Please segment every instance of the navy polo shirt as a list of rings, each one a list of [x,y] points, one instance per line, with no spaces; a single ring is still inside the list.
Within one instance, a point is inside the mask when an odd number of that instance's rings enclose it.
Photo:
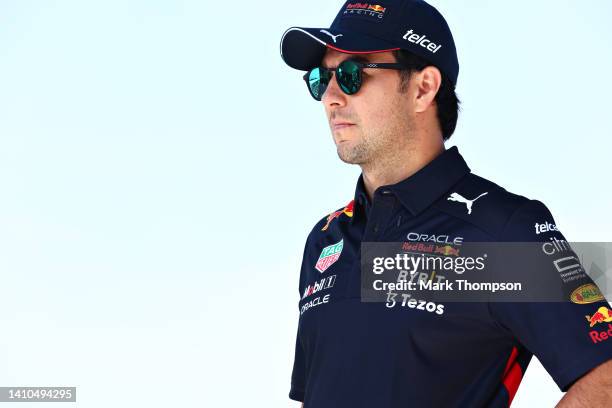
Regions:
[[[576,283],[575,302],[495,302],[451,303],[423,306],[416,302],[368,303],[360,300],[360,254],[362,242],[406,242],[432,244],[457,250],[464,242],[543,242],[564,239],[544,203],[511,193],[494,183],[472,173],[456,147],[446,150],[417,172],[399,183],[378,187],[371,202],[366,195],[362,175],[358,180],[354,198],[346,205],[317,222],[306,241],[299,281],[299,320],[289,398],[304,402],[305,408],[412,407],[509,407],[532,356],[536,355],[561,390],[565,391],[584,374],[612,357],[612,311],[588,277]]]

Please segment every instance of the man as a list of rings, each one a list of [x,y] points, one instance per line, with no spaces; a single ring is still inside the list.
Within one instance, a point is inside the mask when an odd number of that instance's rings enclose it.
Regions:
[[[572,302],[520,302],[434,303],[390,296],[386,302],[361,302],[361,243],[403,241],[425,252],[459,253],[466,242],[540,242],[546,262],[557,265],[555,279],[561,281],[558,264],[565,242],[545,204],[509,192],[489,180],[473,175],[456,147],[445,150],[444,143],[453,133],[457,117],[458,101],[454,92],[459,69],[454,42],[448,24],[437,10],[422,0],[378,1],[374,3],[346,2],[329,28],[289,28],[281,39],[281,56],[290,67],[308,72],[304,78],[311,96],[323,103],[340,160],[362,167],[353,199],[315,224],[306,241],[300,276],[300,312],[290,396],[307,408],[376,407],[503,407],[511,403],[533,353],[537,356],[562,391],[568,391],[558,407],[612,406],[612,328],[612,309],[581,267],[562,285],[571,292]]]

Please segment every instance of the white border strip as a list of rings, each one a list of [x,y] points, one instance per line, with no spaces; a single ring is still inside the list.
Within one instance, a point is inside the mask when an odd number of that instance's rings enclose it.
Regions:
[[[291,27],[293,28],[288,29],[283,35],[281,39],[280,46],[280,50],[281,56],[284,59],[282,51],[282,45],[284,41],[285,36],[290,32],[293,31],[299,31],[306,34],[320,43],[325,46],[328,44],[321,40],[310,33],[300,28],[295,27]]]

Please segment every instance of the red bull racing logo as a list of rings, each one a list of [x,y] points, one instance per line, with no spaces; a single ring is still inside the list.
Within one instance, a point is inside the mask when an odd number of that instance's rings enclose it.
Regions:
[[[368,5],[368,10],[372,10],[376,12],[383,13],[384,13],[385,9],[386,8],[379,5]]]
[[[323,249],[315,266],[315,269],[322,273],[326,270],[338,260],[342,251],[343,247],[343,238],[338,243],[330,245],[324,248]]]
[[[595,343],[602,342],[612,337],[612,324],[609,323],[612,322],[612,309],[607,308],[606,306],[602,306],[592,315],[585,316],[591,328],[600,323],[608,323],[608,327],[601,331],[593,330],[589,332],[589,335],[594,344]]]
[[[345,10],[343,14],[346,16],[355,15],[367,16],[376,17],[382,19],[387,8],[377,4],[363,3],[351,3],[347,5]]]
[[[326,231],[333,220],[339,217],[343,214],[344,214],[349,217],[353,217],[353,214],[354,200],[353,200],[347,204],[342,210],[336,211],[328,215],[325,226],[320,230],[322,231]]]

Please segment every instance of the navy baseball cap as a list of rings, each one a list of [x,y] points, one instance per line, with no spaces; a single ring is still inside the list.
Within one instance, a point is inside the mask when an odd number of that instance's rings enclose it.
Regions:
[[[377,0],[373,2],[346,1],[329,28],[290,27],[283,35],[281,41],[281,56],[290,67],[306,71],[319,65],[327,49],[353,54],[373,53],[403,49],[418,55],[437,67],[456,85],[459,69],[458,59],[454,42],[450,29],[445,19],[434,7],[422,0]]]

